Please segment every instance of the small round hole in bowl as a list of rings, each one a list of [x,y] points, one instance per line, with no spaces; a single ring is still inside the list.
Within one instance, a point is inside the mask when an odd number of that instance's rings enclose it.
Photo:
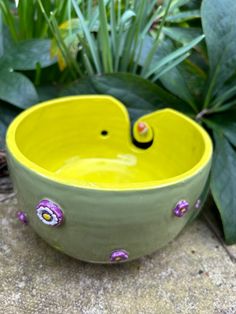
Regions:
[[[107,137],[108,135],[108,131],[106,130],[102,130],[101,133],[102,138],[103,137]]]

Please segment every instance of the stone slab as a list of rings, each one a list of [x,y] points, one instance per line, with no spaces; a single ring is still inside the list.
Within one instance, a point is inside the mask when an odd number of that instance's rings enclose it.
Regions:
[[[236,264],[230,259],[225,250],[203,220],[199,219],[187,227],[176,240],[163,249],[152,255],[133,262],[121,265],[96,265],[84,263],[63,255],[51,248],[32,231],[29,227],[21,225],[16,219],[17,201],[11,198],[0,204],[0,313],[4,314],[23,313],[29,314],[60,313],[104,314],[108,313],[123,314],[169,314],[173,313],[220,314],[236,314]]]

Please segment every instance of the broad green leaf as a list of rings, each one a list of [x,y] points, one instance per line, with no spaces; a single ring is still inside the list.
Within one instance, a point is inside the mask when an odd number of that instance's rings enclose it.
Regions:
[[[89,77],[85,77],[85,78],[80,79],[75,82],[69,84],[60,92],[60,96],[83,95],[94,94],[99,94],[97,90],[93,87],[92,83]]]
[[[190,11],[186,11],[180,12],[176,14],[168,16],[166,20],[167,22],[176,23],[180,23],[194,19],[199,18],[201,17],[200,12],[199,10],[194,10]]]
[[[211,178],[211,190],[216,204],[220,213],[222,221],[224,231],[225,239],[228,244],[232,244],[236,242],[236,153],[230,144],[221,133],[214,132],[215,144],[215,151],[213,161],[212,171]]]
[[[123,102],[128,108],[139,109],[150,111],[156,110],[161,107],[171,107],[184,112],[188,111],[189,108],[180,100],[176,97],[169,93],[161,87],[141,77],[132,74],[126,73],[116,73],[99,76],[95,76],[91,78],[91,82],[93,83],[93,87],[102,94],[109,94],[117,98]]]
[[[225,112],[218,114],[211,115],[210,117],[205,119],[204,122],[211,128],[217,130],[222,133],[224,133],[225,137],[235,146],[236,146],[236,109],[232,109]]]
[[[211,95],[215,94],[217,90],[219,90],[225,82],[228,79],[233,75],[236,70],[236,29],[236,0],[230,0],[224,1],[220,0],[203,0],[201,10],[203,30],[206,37],[210,68],[210,81],[211,83],[208,92],[206,106],[208,106]]]
[[[136,119],[144,114],[148,113],[163,107],[163,102],[160,96],[162,90],[158,86],[151,83],[139,77],[128,74],[116,73],[118,74],[111,74],[100,76],[91,77],[91,80],[95,89],[101,94],[107,94],[113,96],[118,99],[125,104],[129,111],[132,120]]]
[[[6,130],[8,126],[14,117],[19,114],[21,110],[9,104],[0,101],[0,148],[4,148],[5,142],[5,138]]]
[[[0,11],[0,59],[2,56],[4,51],[3,48],[3,31],[2,16]]]
[[[12,41],[10,33],[8,29],[3,24],[2,31],[2,40],[3,56],[5,52],[6,53],[11,49],[14,44],[14,42]]]
[[[194,10],[199,9],[199,8],[201,4],[202,0],[189,0],[188,3],[185,4],[185,8],[190,10]]]
[[[59,87],[56,85],[42,85],[44,86],[40,86],[36,87],[37,92],[39,100],[39,102],[42,102],[48,100],[57,98],[59,95]]]
[[[188,81],[186,81],[185,76],[186,73],[183,67],[176,67],[168,72],[168,73],[164,74],[160,79],[162,83],[166,88],[177,96],[184,100],[186,102],[192,107],[194,111],[197,111],[196,107],[195,102],[190,89],[188,85]]]
[[[113,73],[115,74],[110,74],[98,76],[94,76],[89,78],[77,81],[66,88],[61,95],[90,94],[108,94],[118,99],[127,106],[133,121],[144,114],[163,107],[171,107],[184,112],[188,112],[188,107],[176,97],[172,95],[157,85],[138,76],[126,73]]]
[[[10,103],[20,108],[24,109],[38,102],[38,96],[33,84],[32,84],[30,80],[21,74],[13,71],[6,68],[1,67],[0,74],[0,99]]]
[[[169,72],[162,75],[160,79],[162,83],[169,91],[177,96],[181,99],[190,104],[194,111],[198,111],[195,108],[194,99],[192,95],[191,90],[188,85],[189,81],[190,80],[186,80],[184,67],[185,66],[181,65],[170,70]],[[158,52],[158,54],[156,54],[156,58],[162,59],[167,55],[168,55],[173,52],[175,48],[173,44],[170,40],[163,42]]]
[[[50,40],[31,40],[29,41],[25,41],[11,46],[5,53],[3,57],[6,64],[7,64],[12,68],[16,70],[34,70],[38,62],[42,66],[40,67],[45,67],[50,65],[56,62],[56,58],[52,59],[50,55]]]
[[[186,44],[202,34],[202,32],[200,28],[196,28],[188,27],[185,28],[181,27],[164,27],[163,30],[164,34],[165,34],[172,39],[183,44]]]

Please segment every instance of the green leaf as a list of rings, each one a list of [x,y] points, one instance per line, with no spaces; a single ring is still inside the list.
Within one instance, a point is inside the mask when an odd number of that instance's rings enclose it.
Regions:
[[[210,108],[210,112],[213,113],[218,113],[227,111],[233,108],[235,108],[236,104],[236,99],[233,100],[225,103],[219,107]]]
[[[160,79],[162,83],[169,91],[185,101],[186,102],[192,107],[195,112],[197,111],[192,94],[192,89],[188,86],[189,82],[189,76],[188,74],[188,79],[186,79],[186,73],[185,66],[181,65],[170,70],[169,72],[162,75]],[[175,48],[173,44],[169,39],[168,41],[166,41],[161,45],[157,55],[155,56],[158,58],[163,59],[165,55],[169,55]]]
[[[229,100],[236,95],[236,85],[232,86],[234,87],[230,87],[224,91],[222,89],[222,92],[218,94],[220,95],[215,99],[213,103],[214,103],[213,108],[217,108],[221,106],[227,101]]]
[[[202,32],[200,28],[196,28],[188,27],[185,28],[181,27],[164,27],[163,30],[164,34],[165,34],[172,39],[183,44],[186,44],[202,34]]]
[[[13,48],[14,42],[12,40],[11,35],[8,29],[3,24],[2,31],[2,41],[3,47],[2,45],[3,51],[3,56],[5,52],[6,55],[8,51]]]
[[[186,73],[183,67],[176,67],[161,77],[161,81],[166,88],[177,96],[179,97],[189,104],[195,112],[197,112],[197,108],[195,104],[195,101],[192,95],[191,90],[189,87],[188,82],[185,77]]]
[[[4,62],[12,68],[16,70],[34,70],[36,67],[36,63],[40,63],[41,67],[46,67],[56,62],[56,58],[52,59],[50,55],[50,40],[31,40],[29,41],[25,41],[11,46],[5,53],[4,57]]]
[[[174,0],[171,5],[171,9],[170,12],[173,12],[178,9],[182,6],[186,5],[191,1],[193,0]],[[167,2],[167,1],[165,0],[164,3],[165,6]]]
[[[47,101],[48,100],[57,98],[59,95],[59,87],[56,85],[44,85],[42,86],[38,86],[36,89],[38,94],[39,102]]]
[[[176,23],[180,23],[194,19],[199,18],[201,17],[200,12],[199,10],[194,10],[190,11],[185,11],[177,13],[178,14],[168,16],[166,20],[167,22]]]
[[[12,71],[6,68],[1,67],[0,76],[0,99],[15,105],[19,108],[24,109],[38,102],[38,98],[37,93],[33,85],[30,80],[21,74]]]
[[[203,30],[206,37],[210,68],[210,86],[208,90],[208,98],[205,107],[207,107],[212,96],[220,89],[227,79],[228,79],[232,76],[236,69],[236,28],[236,0],[230,0],[224,1],[220,0],[203,0],[201,10]]]
[[[229,143],[224,137],[221,133],[214,132],[215,144],[215,151],[213,161],[212,171],[211,178],[211,190],[216,204],[220,213],[222,221],[224,231],[225,239],[228,244],[232,244],[236,242],[236,152]]]
[[[97,90],[93,87],[92,83],[89,77],[85,77],[67,85],[60,93],[60,96],[83,95],[94,94],[99,94]]]
[[[147,77],[146,73],[150,70],[150,66],[152,62],[158,47],[160,43],[162,30],[165,24],[167,16],[168,16],[171,5],[172,3],[173,5],[173,0],[167,0],[165,4],[166,4],[166,6],[163,13],[164,13],[160,23],[158,29],[156,33],[155,40],[154,38],[153,44],[148,54],[144,63],[141,71],[141,75],[144,77]]]
[[[82,30],[83,30],[84,34],[84,36],[86,39],[90,48],[91,54],[93,58],[93,61],[96,67],[97,72],[100,73],[101,73],[101,66],[96,43],[95,38],[91,32],[90,33],[90,29],[86,22],[84,17],[77,2],[75,0],[71,0],[75,11],[80,21]]]
[[[3,48],[3,31],[2,16],[0,12],[0,59],[2,56],[4,51]]]
[[[204,37],[204,35],[200,35],[200,36],[196,38],[190,42],[186,44],[170,53],[166,56],[162,58],[159,62],[155,63],[154,64],[153,62],[151,67],[145,76],[146,78],[152,75],[153,73],[158,74],[158,71],[163,67],[177,59],[179,57],[183,55],[199,43]]]
[[[125,28],[126,30],[127,25],[129,25],[129,24],[136,16],[135,12],[131,10],[126,10],[121,17],[120,23],[124,30]]]
[[[102,54],[102,58],[104,70],[106,72],[113,72],[112,54],[111,51],[109,38],[109,34],[107,18],[106,8],[103,0],[99,0],[98,2],[99,10],[99,20],[100,22],[99,35],[101,39],[101,48],[103,52]]]
[[[115,74],[110,74],[92,77],[77,81],[66,88],[61,95],[91,94],[108,94],[118,99],[127,106],[131,116],[131,119],[134,120],[146,113],[156,110],[163,107],[172,107],[183,112],[187,112],[189,108],[180,100],[166,91],[162,88],[155,84],[138,76],[126,73],[113,73]]]
[[[95,6],[93,11],[92,14],[92,15],[88,21],[88,26],[90,30],[90,31],[95,29],[96,27],[97,29],[97,25],[96,25],[98,21],[99,11],[99,10],[98,6]],[[104,1],[104,5],[106,6],[110,1],[111,0],[102,0]],[[92,2],[92,0],[88,0],[91,2]],[[92,6],[91,4],[90,7]]]
[[[95,89],[101,94],[107,94],[113,96],[118,99],[125,104],[129,111],[132,120],[136,119],[144,114],[148,113],[163,107],[163,101],[160,96],[162,94],[162,90],[157,85],[153,84],[146,80],[134,75],[128,74],[116,73],[118,74],[110,74],[101,76],[97,76],[91,77],[91,81]]]
[[[168,72],[173,69],[185,60],[190,56],[190,54],[188,51],[187,53],[177,58],[168,64],[164,67],[159,70],[152,80],[154,82],[158,80],[161,77]]]
[[[204,121],[208,126],[214,130],[216,130],[219,132],[224,133],[224,135],[235,147],[236,145],[236,109],[232,109],[225,112],[218,114],[211,115],[210,118],[204,120]]]
[[[203,0],[189,0],[188,3],[185,4],[185,8],[190,10],[199,9],[200,5],[202,1]]]
[[[9,104],[0,101],[0,148],[4,148],[5,142],[5,138],[6,130],[8,126],[15,116],[19,114],[21,110]]]

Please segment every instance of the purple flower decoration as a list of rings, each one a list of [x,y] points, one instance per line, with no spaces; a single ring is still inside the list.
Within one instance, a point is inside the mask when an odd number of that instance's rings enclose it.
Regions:
[[[18,211],[20,212],[17,212],[17,217],[20,222],[24,224],[28,224],[28,221],[26,213],[22,211]]]
[[[110,257],[110,261],[113,262],[117,262],[124,261],[128,260],[128,252],[122,249],[118,250],[113,251]]]
[[[43,199],[45,200],[40,201],[40,202],[36,207],[36,213],[39,219],[45,224],[51,226],[58,226],[62,224],[64,219],[64,216],[62,211],[60,207],[55,203],[49,200]]]
[[[173,210],[173,212],[175,216],[181,218],[179,217],[183,217],[186,214],[189,209],[189,203],[185,200],[180,200],[176,205],[176,206]]]
[[[195,204],[196,205],[194,205],[196,209],[199,209],[201,206],[201,201],[202,200],[198,199]]]

